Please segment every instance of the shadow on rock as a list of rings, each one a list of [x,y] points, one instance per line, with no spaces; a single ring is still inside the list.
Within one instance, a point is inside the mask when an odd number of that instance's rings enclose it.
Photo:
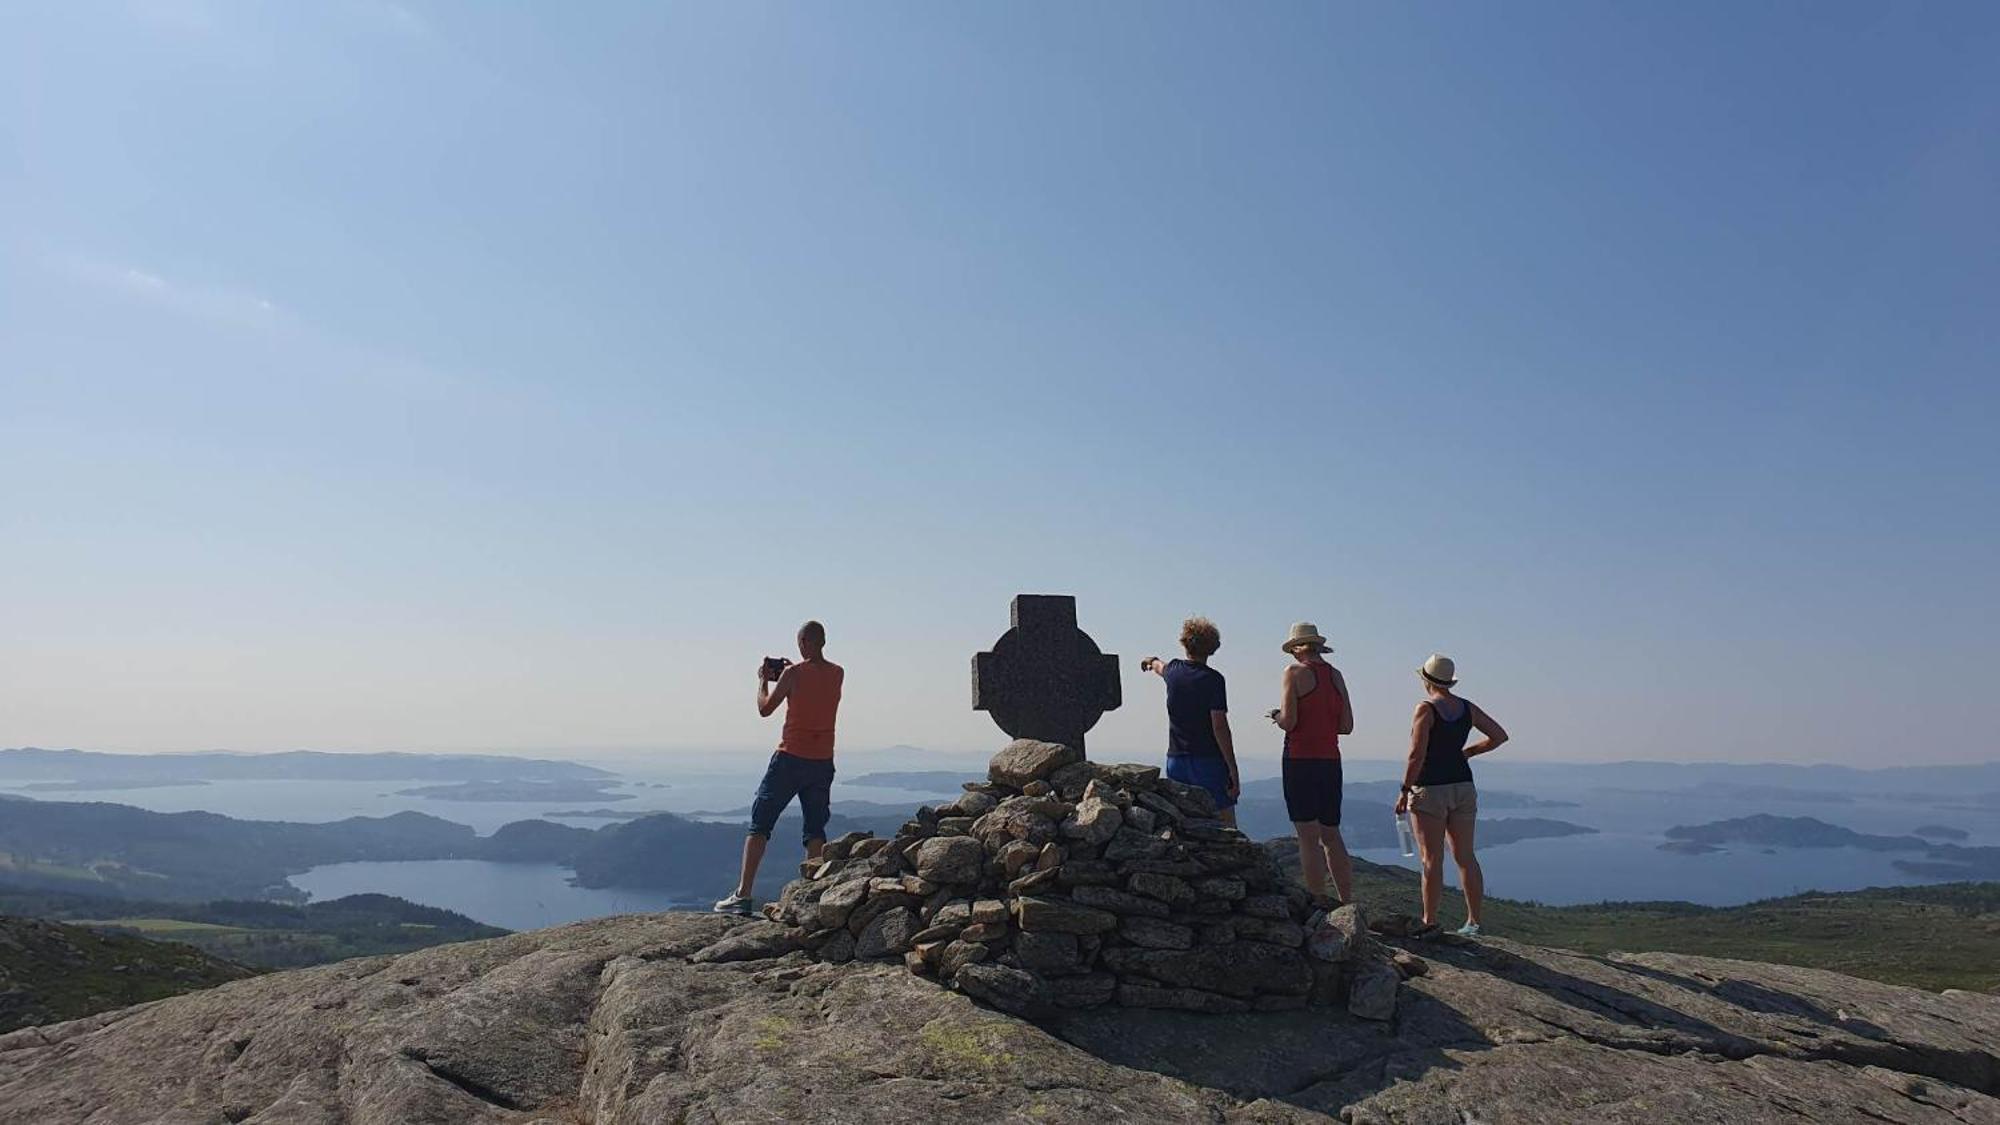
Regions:
[[[1153,1072],[1226,1093],[1243,1100],[1270,1099],[1328,1113],[1389,1083],[1418,1077],[1431,1068],[1458,1066],[1445,1049],[1478,1050],[1493,1046],[1490,1040],[1449,1005],[1435,997],[1404,991],[1393,1023],[1372,1022],[1332,1009],[1225,1014],[1105,1009],[1067,1013],[1045,1022],[1045,1028],[1064,1040],[1114,1065]]]

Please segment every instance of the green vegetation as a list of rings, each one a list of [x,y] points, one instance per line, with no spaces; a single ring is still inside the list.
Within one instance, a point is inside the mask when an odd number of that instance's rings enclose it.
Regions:
[[[386,895],[364,894],[305,904],[221,900],[202,904],[142,902],[85,895],[0,889],[0,912],[56,919],[98,931],[175,940],[233,962],[265,968],[297,967],[355,957],[404,952],[441,944],[499,936],[508,931],[479,923],[462,915]]]
[[[1483,920],[1487,932],[1498,937],[1592,953],[1659,951],[1806,966],[1892,983],[1938,990],[2000,991],[2000,882],[1972,882],[1827,893],[1808,893],[1731,907],[1705,907],[1682,902],[1612,903],[1559,907],[1488,897]],[[1418,877],[1413,871],[1356,861],[1356,895],[1373,910],[1418,911]],[[1462,899],[1448,889],[1442,914],[1454,922],[1462,917]],[[1280,859],[1296,870],[1295,846]]]
[[[218,959],[186,945],[148,940],[128,935],[99,933],[77,926],[30,919],[0,916],[0,1033],[27,1026],[77,1018],[102,1011],[163,998],[253,975],[254,970]]]

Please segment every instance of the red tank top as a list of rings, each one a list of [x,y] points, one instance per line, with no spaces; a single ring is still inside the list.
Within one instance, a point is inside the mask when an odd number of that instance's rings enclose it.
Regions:
[[[831,760],[834,755],[836,715],[841,696],[843,672],[824,662],[803,662],[794,668],[794,682],[788,699],[779,750],[789,755],[808,760]]]
[[[1335,684],[1331,666],[1322,660],[1309,663],[1315,677],[1314,687],[1296,700],[1297,724],[1286,735],[1284,753],[1289,759],[1339,760],[1339,731],[1345,711],[1345,702]]]

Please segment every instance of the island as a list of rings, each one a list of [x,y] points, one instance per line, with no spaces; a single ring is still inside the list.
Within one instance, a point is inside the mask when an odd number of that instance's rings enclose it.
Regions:
[[[409,788],[396,791],[396,795],[443,801],[478,802],[563,802],[618,801],[634,799],[634,794],[606,791],[617,782],[574,780],[522,780],[494,781],[478,780]]]
[[[396,752],[352,753],[293,751],[270,753],[215,752],[133,754],[30,748],[0,749],[0,778],[28,781],[172,780],[373,780],[446,781],[531,779],[612,779],[613,772],[575,762],[492,755],[421,754]]]
[[[1673,827],[1666,832],[1668,839],[1716,845],[1734,843],[1803,848],[1851,847],[1873,851],[1906,851],[1928,849],[1930,843],[1916,836],[1893,837],[1861,833],[1810,817],[1784,817],[1758,813],[1752,816],[1725,820],[1702,825]]]
[[[1874,852],[1921,852],[1924,858],[1893,860],[1896,869],[1926,878],[1960,880],[2000,880],[2000,847],[1972,847],[1935,843],[1919,835],[1889,836],[1858,832],[1809,817],[1783,817],[1761,814],[1695,826],[1675,826],[1666,833],[1669,840],[1689,847],[1666,847],[1662,850],[1691,852],[1694,845],[1714,846],[1731,843],[1798,848],[1850,847]]]
[[[19,787],[22,791],[43,792],[78,792],[134,790],[174,787],[207,786],[210,782],[194,778],[114,779],[55,781],[29,783]]]
[[[958,795],[964,782],[980,780],[977,776],[969,776],[962,771],[942,770],[924,771],[880,771],[862,774],[851,779],[843,779],[846,785],[865,787],[901,789],[920,792]]]

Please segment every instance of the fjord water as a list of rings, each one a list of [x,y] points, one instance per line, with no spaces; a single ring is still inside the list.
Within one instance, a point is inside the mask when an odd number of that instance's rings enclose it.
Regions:
[[[359,862],[321,866],[289,880],[318,901],[360,893],[387,894],[458,912],[486,924],[517,930],[535,929],[593,917],[679,909],[706,909],[712,900],[695,902],[668,892],[623,888],[583,888],[571,883],[568,869],[552,864],[502,863],[478,860],[439,860],[433,861]]]
[[[1839,801],[1779,800],[1716,788],[1616,788],[1592,785],[1587,773],[1570,784],[1507,776],[1497,769],[1489,787],[1574,802],[1574,807],[1482,809],[1481,819],[1538,816],[1594,827],[1598,834],[1525,841],[1481,850],[1489,890],[1496,895],[1560,904],[1623,900],[1683,900],[1709,905],[1729,905],[1808,890],[1830,891],[1931,881],[1895,869],[1898,853],[1737,845],[1703,856],[1659,851],[1666,829],[1752,815],[1811,816],[1861,832],[1903,836],[1921,824],[1945,824],[1969,831],[1968,845],[2000,845],[2000,820],[1989,810],[1953,806],[1950,795],[1923,802],[1903,795],[1844,794]],[[631,799],[570,802],[462,802],[396,795],[414,783],[386,781],[225,781],[196,786],[73,793],[35,792],[37,799],[110,801],[164,812],[204,810],[240,818],[317,822],[411,810],[469,825],[484,835],[511,821],[546,817],[549,812],[608,808],[623,813],[731,813],[747,804],[763,762],[749,758],[741,771],[627,771],[606,792],[631,794]],[[524,929],[606,914],[704,904],[668,892],[573,887],[566,869],[552,865],[443,860],[347,863],[322,867],[294,877],[293,884],[321,899],[371,890],[455,910],[489,924]],[[836,786],[834,799],[910,808],[945,797],[944,787],[930,791],[852,784],[865,770],[853,769]],[[1393,777],[1393,763],[1356,761],[1349,772],[1355,782]],[[1350,799],[1346,818],[1389,817],[1388,807]],[[1415,867],[1392,848],[1355,853],[1377,863]],[[725,891],[733,873],[717,871],[715,895]],[[564,822],[594,828],[612,821],[580,818]]]

